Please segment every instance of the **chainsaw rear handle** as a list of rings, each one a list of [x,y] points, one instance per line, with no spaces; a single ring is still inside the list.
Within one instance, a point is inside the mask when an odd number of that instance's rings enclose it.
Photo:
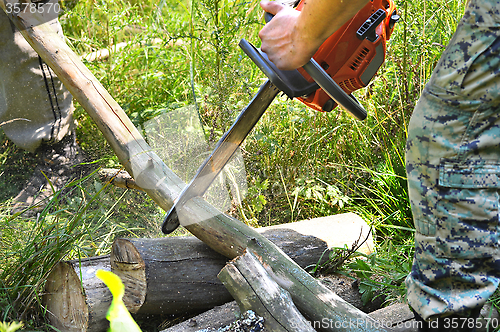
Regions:
[[[367,117],[367,113],[363,106],[351,95],[348,95],[323,69],[312,57],[311,60],[302,67],[311,77],[323,91],[327,93],[327,95],[358,119],[363,120]],[[273,82],[276,78],[267,74],[271,71],[268,69],[263,71],[270,80],[279,88],[281,84]],[[265,11],[264,18],[267,24],[275,16]],[[278,69],[272,68],[272,72]],[[255,63],[254,57],[250,56]],[[291,98],[299,96],[288,96]]]

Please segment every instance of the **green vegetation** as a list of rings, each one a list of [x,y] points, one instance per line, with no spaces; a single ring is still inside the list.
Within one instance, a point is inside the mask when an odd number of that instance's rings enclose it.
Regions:
[[[411,265],[413,225],[406,189],[404,151],[407,125],[413,108],[443,49],[450,39],[465,6],[465,0],[409,1],[398,0],[397,4],[401,18],[389,42],[386,62],[368,87],[355,94],[370,114],[363,123],[351,118],[337,109],[328,114],[314,112],[298,102],[279,98],[270,107],[242,147],[249,193],[239,206],[234,206],[229,212],[249,224],[263,226],[352,211],[357,213],[373,226],[379,247],[376,255],[354,257],[343,265],[344,272],[356,275],[366,300],[381,292],[388,295],[388,301],[401,299],[404,295],[403,280]],[[146,129],[149,119],[194,106],[202,125],[202,134],[209,147],[215,143],[255,92],[265,77],[237,47],[239,39],[245,38],[258,45],[257,34],[263,23],[262,14],[257,0],[143,0],[80,0],[76,7],[60,18],[69,45],[81,55],[125,42],[130,43],[107,59],[84,62],[125,110],[136,126]],[[35,219],[9,215],[10,201],[33,171],[37,159],[15,147],[2,133],[0,139],[0,185],[4,188],[0,194],[0,321],[23,321],[26,326],[43,326],[44,318],[39,301],[45,277],[57,261],[107,253],[115,236],[159,236],[163,212],[143,194],[105,186],[93,174],[83,180],[67,184],[68,188],[55,197]],[[116,158],[92,121],[77,103],[78,142],[96,162],[91,166],[120,167]]]

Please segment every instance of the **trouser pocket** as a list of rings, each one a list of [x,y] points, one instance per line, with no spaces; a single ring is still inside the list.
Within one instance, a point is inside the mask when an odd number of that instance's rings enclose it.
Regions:
[[[498,189],[500,185],[500,163],[484,161],[469,161],[465,162],[443,161],[439,167],[439,176],[438,197],[436,209],[437,224],[436,231],[436,256],[443,257],[464,259],[493,257],[499,254],[499,213],[498,209],[499,201]]]

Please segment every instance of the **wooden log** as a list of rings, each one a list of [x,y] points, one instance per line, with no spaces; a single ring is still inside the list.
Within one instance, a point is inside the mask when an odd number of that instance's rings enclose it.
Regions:
[[[224,267],[218,276],[228,290],[239,305],[241,313],[249,310],[253,310],[260,316],[264,318],[264,326],[268,331],[285,332],[289,332],[293,331],[302,332],[313,332],[315,331],[295,306],[289,293],[278,285],[270,276],[261,264],[253,251],[247,250],[243,255],[233,260]]]
[[[0,6],[47,65],[48,64],[76,99],[97,124],[124,167],[134,178],[139,186],[164,210],[169,210],[185,183],[169,169],[148,145],[122,109],[80,60],[58,36],[54,30],[37,13],[23,12],[15,14],[6,8],[6,0],[0,0]],[[251,242],[262,249],[256,252],[269,264],[269,270],[282,280],[279,284],[290,292],[294,301],[301,311],[306,313],[307,318],[313,321],[327,319],[334,321],[346,319],[369,322],[368,316],[347,303],[321,285],[285,255],[275,246],[261,235],[239,221],[218,211],[201,198],[193,198],[178,212],[181,224],[193,234],[218,252],[229,258],[234,258],[242,254]],[[357,331],[384,331],[367,323],[362,326],[357,326]],[[328,331],[350,331],[350,329],[337,329],[332,327],[323,330]]]
[[[105,317],[112,299],[111,294],[105,284],[95,277],[95,272],[99,269],[110,270],[109,255],[75,261],[61,262],[56,265],[48,276],[45,287],[45,292],[42,298],[42,302],[47,311],[48,319],[52,325],[62,331],[75,332],[99,332],[106,331],[110,324]]]
[[[204,311],[232,300],[231,295],[217,278],[217,275],[227,262],[227,258],[210,249],[206,244],[194,237],[167,237],[154,239],[118,239],[114,241],[110,258],[112,271],[120,276],[125,285],[126,291],[123,299],[127,307],[132,313],[143,314],[163,314],[194,313]],[[279,247],[302,267],[311,266],[328,257],[327,244],[322,238],[301,234],[292,229],[288,229],[281,226],[274,226],[263,228],[258,230]],[[334,224],[333,220],[323,220],[322,227],[310,220],[312,226],[323,228],[323,238],[329,238],[334,229],[327,226]]]

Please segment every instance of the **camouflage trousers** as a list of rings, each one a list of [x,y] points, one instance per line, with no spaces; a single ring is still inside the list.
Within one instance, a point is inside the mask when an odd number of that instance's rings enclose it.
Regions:
[[[416,228],[414,265],[406,281],[408,302],[425,320],[456,313],[464,313],[481,306],[493,294],[500,282],[500,225],[499,221],[500,151],[500,0],[471,0],[453,38],[439,61],[413,113],[408,130],[406,161],[410,200]]]

